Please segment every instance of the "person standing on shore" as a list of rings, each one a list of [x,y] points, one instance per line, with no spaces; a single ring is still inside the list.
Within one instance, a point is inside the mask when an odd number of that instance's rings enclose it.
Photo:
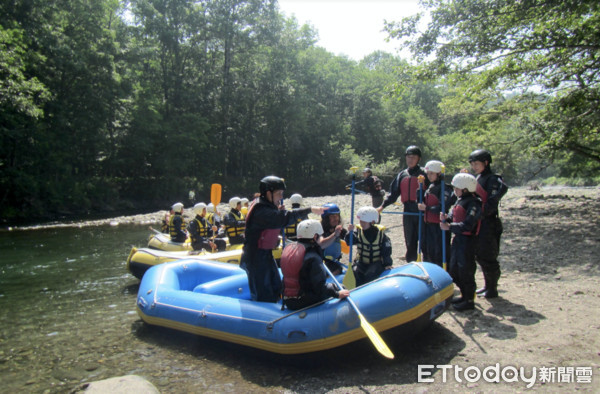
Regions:
[[[405,256],[406,262],[417,261],[419,234],[419,223],[422,219],[419,214],[418,206],[419,196],[419,187],[418,178],[421,174],[425,179],[425,183],[423,187],[423,191],[429,187],[429,180],[425,178],[426,172],[418,165],[422,155],[419,147],[412,145],[407,148],[405,152],[405,157],[407,168],[400,172],[395,178],[390,186],[390,193],[381,206],[377,208],[378,213],[382,212],[384,208],[396,202],[399,196],[404,207],[403,225],[406,248],[406,252]]]
[[[484,287],[477,290],[477,294],[486,298],[494,298],[498,297],[497,287],[501,272],[498,259],[500,244],[500,240],[503,228],[499,213],[499,202],[508,190],[508,186],[504,183],[502,177],[492,172],[490,165],[492,161],[491,153],[483,149],[477,149],[470,154],[469,159],[472,170],[477,176],[477,186],[476,193],[482,199],[483,209],[480,231],[477,238],[476,259],[482,270],[485,282]]]
[[[475,193],[477,182],[473,175],[466,173],[458,173],[452,180],[454,192],[458,199],[449,214],[440,213],[440,230],[450,231],[454,235],[451,248],[451,257],[449,267],[449,273],[461,293],[461,297],[452,300],[453,308],[458,311],[473,310],[476,287],[475,277],[476,267],[475,256],[476,238],[480,223],[481,213],[481,201]]]
[[[442,231],[440,228],[440,216],[442,205],[442,197],[444,201],[445,214],[456,201],[456,196],[453,192],[452,186],[448,184],[444,184],[444,189],[442,192],[442,180],[444,176],[442,169],[444,165],[441,161],[432,160],[426,163],[424,168],[427,174],[427,178],[431,183],[429,187],[425,192],[423,202],[417,205],[424,214],[423,248],[424,261],[432,262],[442,267],[444,262],[449,261],[450,253],[450,237],[445,237],[444,241],[446,244],[446,256],[443,256],[442,238]]]

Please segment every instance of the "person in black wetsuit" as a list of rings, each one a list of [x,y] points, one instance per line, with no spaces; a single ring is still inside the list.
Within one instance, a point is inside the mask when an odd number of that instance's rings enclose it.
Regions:
[[[300,217],[311,212],[320,215],[324,212],[324,208],[316,207],[287,210],[279,205],[283,198],[283,193],[285,189],[284,179],[274,176],[267,176],[262,179],[259,186],[260,194],[251,204],[246,217],[245,237],[240,266],[247,272],[250,291],[252,300],[270,302],[277,302],[281,295],[281,279],[277,264],[273,256],[272,250],[278,246],[281,230],[295,221]]]
[[[384,208],[396,202],[399,196],[404,207],[403,211],[406,213],[413,213],[403,215],[403,226],[406,248],[406,252],[405,256],[406,262],[416,261],[418,252],[419,228],[419,220],[423,224],[423,219],[419,217],[418,213],[419,189],[418,178],[421,174],[424,177],[423,192],[429,187],[429,181],[426,177],[426,173],[418,164],[421,158],[421,149],[414,145],[408,147],[405,152],[405,157],[407,168],[400,172],[392,182],[390,186],[390,193],[381,206],[376,209],[380,214]]]
[[[283,274],[283,300],[288,309],[295,310],[309,306],[331,297],[343,299],[349,295],[349,291],[345,289],[336,289],[334,284],[325,282],[328,276],[323,265],[323,252],[317,241],[323,233],[323,229],[319,221],[312,219],[300,221],[297,228],[298,242],[286,245],[281,258],[281,270]]]
[[[451,180],[454,191],[458,199],[450,214],[440,213],[440,228],[445,231],[450,230],[454,236],[452,241],[451,256],[449,267],[449,273],[461,292],[461,297],[451,301],[455,310],[461,311],[474,309],[474,301],[476,288],[475,277],[476,266],[475,259],[476,237],[479,226],[481,214],[481,201],[475,193],[477,181],[473,175],[465,173],[459,173]]]
[[[498,259],[501,235],[504,230],[499,215],[499,202],[509,189],[500,175],[493,173],[490,166],[492,159],[490,152],[481,148],[472,152],[469,157],[470,166],[477,176],[477,186],[476,193],[482,199],[483,208],[481,226],[477,239],[476,259],[482,270],[485,284],[483,288],[477,290],[477,294],[486,298],[493,298],[498,297],[497,287],[501,272]]]

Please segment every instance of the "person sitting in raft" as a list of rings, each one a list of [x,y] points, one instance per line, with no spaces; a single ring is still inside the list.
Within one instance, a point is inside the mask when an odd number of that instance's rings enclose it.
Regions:
[[[238,197],[233,197],[229,200],[229,204],[231,208],[230,212],[225,216],[224,221],[227,236],[228,236],[230,245],[243,244],[244,242],[244,232],[246,224],[244,216],[240,211],[241,209],[241,199]]]
[[[326,203],[323,207],[328,209],[321,215],[321,224],[323,228],[323,234],[319,241],[319,243],[324,252],[326,267],[335,275],[342,273],[342,267],[340,263],[342,256],[342,249],[341,240],[345,238],[347,234],[347,230],[343,228],[339,206],[333,203]]]
[[[362,206],[357,213],[357,217],[360,222],[355,231],[353,223],[348,225],[348,231],[353,231],[353,244],[357,246],[357,255],[353,264],[353,270],[355,277],[357,287],[376,279],[386,270],[391,269],[393,263],[391,255],[392,253],[392,247],[390,239],[384,234],[385,228],[376,224],[379,219],[379,214],[375,208],[368,206]],[[347,234],[345,239],[348,244],[350,235],[351,234]]]
[[[268,302],[277,302],[281,296],[281,279],[277,264],[273,256],[272,250],[276,248],[279,243],[279,234],[284,227],[296,221],[298,217],[310,213],[321,215],[324,211],[323,207],[300,208],[291,210],[287,210],[279,206],[285,187],[284,179],[274,176],[266,176],[260,182],[259,188],[260,192],[259,196],[251,205],[246,219],[245,238],[240,267],[246,271],[252,300]]]
[[[286,244],[281,257],[281,269],[283,276],[283,302],[289,310],[298,310],[317,303],[331,297],[342,299],[349,295],[349,290],[343,289],[337,290],[334,284],[325,282],[328,276],[323,265],[323,253],[318,241],[324,230],[318,220],[308,219],[300,222],[297,227],[298,242]]]
[[[300,217],[293,223],[285,228],[285,235],[286,239],[292,240],[296,240],[297,236],[297,225],[303,220],[309,219],[307,214]],[[292,205],[292,209],[300,208],[301,204],[302,204],[303,198],[301,195],[296,193],[292,195],[289,199]]]
[[[170,219],[173,214],[173,210],[171,207],[170,210],[166,212],[161,222],[161,232],[165,234],[169,234],[169,227]]]
[[[172,242],[184,243],[187,238],[186,228],[185,221],[182,214],[183,210],[183,204],[179,202],[172,205],[173,214],[170,218],[169,223],[169,234]]]
[[[220,239],[213,242],[211,239],[217,231],[217,227],[210,224],[206,218],[207,205],[201,202],[194,206],[193,210],[196,215],[192,221],[188,224],[188,231],[190,235],[191,244],[194,251],[198,251],[204,249],[208,251],[214,251],[217,249],[221,251],[225,250],[226,245],[224,240]]]

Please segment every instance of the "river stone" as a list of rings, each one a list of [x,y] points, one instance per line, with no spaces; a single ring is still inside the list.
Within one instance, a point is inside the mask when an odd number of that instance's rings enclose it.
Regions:
[[[142,377],[135,375],[127,375],[84,384],[75,391],[76,393],[97,394],[127,394],[131,393],[142,394],[158,394],[160,393],[154,385]]]

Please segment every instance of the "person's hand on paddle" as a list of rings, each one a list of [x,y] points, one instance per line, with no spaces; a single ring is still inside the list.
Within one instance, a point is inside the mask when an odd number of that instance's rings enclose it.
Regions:
[[[336,238],[340,237],[343,227],[342,229],[342,225],[338,225],[336,226],[334,231],[335,235]]]
[[[349,296],[350,295],[350,291],[346,289],[343,289],[338,291],[338,297],[339,299],[343,299]]]
[[[426,209],[426,204],[424,203],[418,203],[417,205],[419,210],[421,211],[425,211]]]
[[[446,231],[450,229],[450,225],[446,222],[448,215],[442,212],[440,214],[440,226],[441,230],[445,230]]]
[[[380,213],[382,212],[384,208],[383,205],[381,206],[376,208],[377,212]]]
[[[348,223],[348,232],[351,232],[349,233],[353,232],[354,228],[355,228],[354,224],[350,223],[349,225]]]

